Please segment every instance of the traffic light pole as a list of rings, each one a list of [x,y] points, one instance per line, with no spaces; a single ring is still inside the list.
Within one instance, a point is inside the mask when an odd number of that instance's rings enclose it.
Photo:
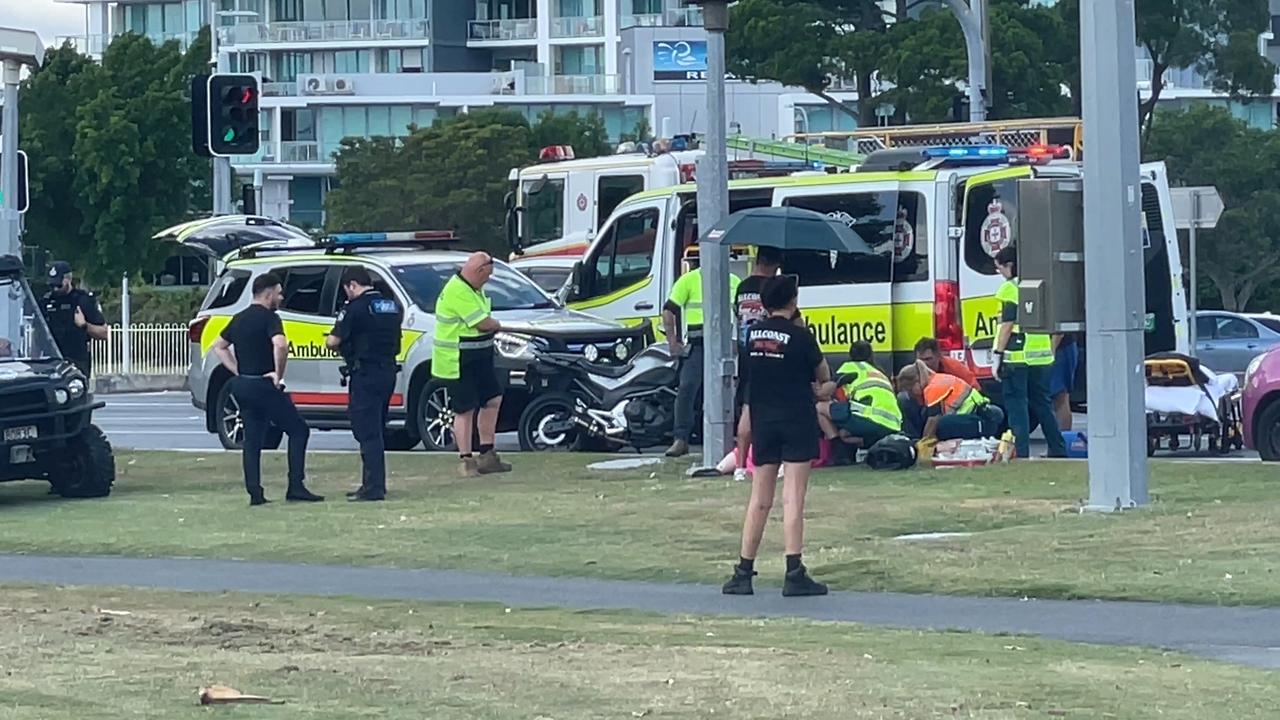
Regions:
[[[3,194],[3,203],[0,207],[0,255],[20,256],[19,180],[19,161],[18,157],[19,131],[18,85],[21,63],[13,60],[4,60],[2,71],[4,106],[0,126],[3,132],[3,143],[0,149],[0,190]]]
[[[233,193],[232,182],[233,177],[230,158],[226,157],[213,157],[213,183],[212,188],[213,212],[215,216],[232,214],[232,197]],[[222,74],[230,71],[230,59],[227,53],[218,51],[216,57],[216,72]],[[215,100],[210,97],[210,103]]]

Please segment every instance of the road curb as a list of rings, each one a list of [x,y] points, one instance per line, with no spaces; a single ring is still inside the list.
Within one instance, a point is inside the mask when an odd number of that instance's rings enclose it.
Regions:
[[[94,377],[94,393],[100,395],[122,394],[165,391],[179,391],[187,389],[187,381],[185,376],[181,375],[107,375]]]

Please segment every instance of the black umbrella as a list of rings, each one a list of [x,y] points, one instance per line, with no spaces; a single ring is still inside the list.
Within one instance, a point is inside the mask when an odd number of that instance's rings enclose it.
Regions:
[[[747,209],[732,213],[705,234],[701,241],[709,244],[765,246],[788,250],[835,251],[845,253],[874,254],[873,249],[844,223],[817,212],[790,206],[772,206]]]

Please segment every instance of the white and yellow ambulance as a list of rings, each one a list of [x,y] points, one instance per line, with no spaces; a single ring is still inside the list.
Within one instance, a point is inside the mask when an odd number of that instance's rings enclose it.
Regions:
[[[804,173],[730,182],[730,212],[752,207],[791,205],[821,212],[846,223],[877,251],[873,257],[801,251],[787,252],[783,272],[799,275],[801,308],[826,354],[842,357],[853,340],[869,341],[880,357],[897,367],[910,360],[915,343],[922,337],[935,337],[946,352],[972,363],[980,377],[990,377],[990,347],[1000,319],[994,294],[1001,281],[992,258],[999,250],[1037,228],[1018,226],[1018,179],[1038,177],[1080,177],[1081,164],[1060,158],[1071,149],[1036,145],[1013,151],[997,145],[960,145],[949,147],[897,148],[874,152],[855,172],[838,174]],[[646,318],[656,321],[689,247],[699,235],[694,186],[684,185],[639,193],[622,202],[600,228],[565,290],[571,306],[605,318],[637,323]],[[1164,164],[1150,163],[1141,166],[1147,296],[1147,351],[1187,351],[1188,337],[1183,275]]]

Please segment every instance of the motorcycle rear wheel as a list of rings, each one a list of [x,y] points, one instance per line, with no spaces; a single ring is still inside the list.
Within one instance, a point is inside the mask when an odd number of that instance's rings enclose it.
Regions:
[[[575,401],[571,395],[563,393],[550,393],[537,396],[527,405],[520,417],[518,431],[519,442],[522,451],[560,451],[573,450],[577,448],[580,433],[576,430],[554,433],[547,433],[544,426],[549,422],[555,420],[563,420],[571,417],[574,411]]]

